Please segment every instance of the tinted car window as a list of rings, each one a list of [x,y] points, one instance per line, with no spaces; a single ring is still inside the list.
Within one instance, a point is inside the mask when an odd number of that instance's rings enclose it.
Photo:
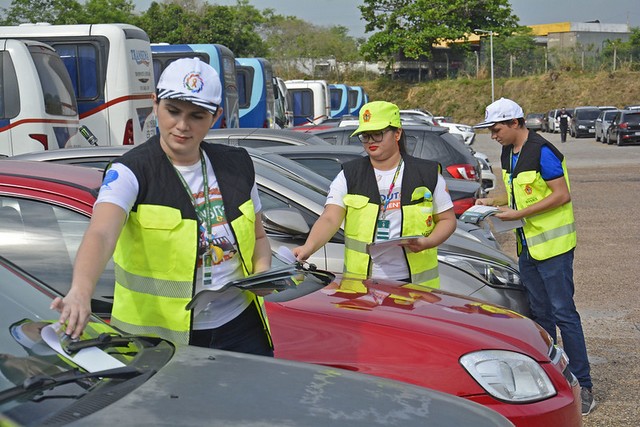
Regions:
[[[616,110],[607,110],[603,112],[603,119],[608,121],[612,120],[615,116],[617,112]]]
[[[327,158],[319,159],[306,158],[304,159],[293,159],[297,162],[321,175],[328,179],[333,180],[341,170],[341,162],[336,159],[325,159]]]
[[[635,125],[640,124],[640,112],[638,113],[629,113],[625,114],[623,119],[630,124],[634,124]]]
[[[70,287],[73,263],[83,235],[89,223],[89,218],[74,211],[46,203],[10,197],[0,197],[0,253],[15,264],[27,266],[31,274],[48,283],[62,293],[66,293]],[[111,289],[107,295],[111,295],[114,281],[114,262],[110,261],[97,285],[96,298],[100,300],[101,289]],[[94,312],[104,312],[100,306],[94,306]]]
[[[595,120],[598,116],[600,114],[600,110],[598,109],[580,109],[576,111],[575,119],[586,120]]]

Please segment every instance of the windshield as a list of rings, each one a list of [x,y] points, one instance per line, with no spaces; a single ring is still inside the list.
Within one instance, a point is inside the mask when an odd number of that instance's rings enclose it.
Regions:
[[[576,114],[576,119],[585,120],[595,120],[598,116],[600,114],[600,110],[598,109],[591,109],[587,110],[578,110]]]
[[[0,411],[20,425],[36,425],[44,417],[50,416],[66,404],[76,403],[80,397],[89,397],[91,391],[113,383],[99,378],[91,378],[75,381],[56,387],[51,387],[27,389],[26,383],[39,384],[34,380],[38,375],[48,378],[79,368],[68,356],[58,353],[42,338],[41,331],[58,320],[59,312],[50,309],[51,301],[57,294],[36,279],[23,273],[4,259],[0,257],[0,299],[3,305],[0,314],[0,394],[5,393],[0,401]],[[125,344],[91,348],[92,352],[97,352],[117,365],[158,369],[167,362],[173,353],[173,346],[164,340],[135,338]],[[118,337],[121,333],[92,315],[82,336],[82,340],[97,339],[101,334]],[[20,387],[19,395],[7,399],[5,391]],[[146,351],[152,346],[155,351]],[[96,365],[94,370],[99,371],[100,367]],[[89,366],[82,370],[93,370]]]

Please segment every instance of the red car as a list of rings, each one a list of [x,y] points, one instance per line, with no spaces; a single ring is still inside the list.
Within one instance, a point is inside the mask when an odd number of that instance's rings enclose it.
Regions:
[[[450,393],[485,405],[508,417],[516,426],[581,426],[579,387],[575,377],[569,372],[565,353],[553,344],[547,333],[531,320],[514,312],[476,300],[396,282],[371,280],[359,281],[341,279],[326,286],[304,286],[267,297],[267,310],[278,358],[316,363],[403,381]],[[71,262],[87,223],[102,175],[96,170],[65,165],[0,160],[0,251],[8,258],[64,293],[68,290]],[[95,292],[94,311],[109,313],[113,285],[112,272],[108,269]],[[60,236],[47,236],[41,231],[43,227],[55,230]],[[58,274],[66,274],[66,279],[56,284],[54,278]],[[16,245],[24,245],[24,251],[16,251]]]

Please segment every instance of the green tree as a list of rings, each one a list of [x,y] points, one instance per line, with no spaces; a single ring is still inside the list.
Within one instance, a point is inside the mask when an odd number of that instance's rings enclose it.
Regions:
[[[82,5],[75,0],[13,0],[9,8],[3,10],[5,16],[1,23],[4,25],[16,25],[26,23],[47,22],[53,24],[74,24],[81,23],[84,17]]]
[[[197,37],[201,43],[221,43],[233,51],[236,57],[263,57],[267,55],[268,51],[265,43],[258,32],[265,19],[261,12],[253,6],[249,4],[248,0],[238,0],[235,6],[205,5],[201,13],[202,18],[200,31]]]
[[[493,39],[494,47],[494,72],[496,76],[508,77],[526,74],[528,70],[536,70],[540,71],[544,58],[544,54],[543,50],[537,48],[532,32],[531,28],[527,27],[521,27],[512,33],[507,33],[494,35]],[[485,53],[489,53],[488,48]]]
[[[136,19],[135,24],[144,30],[148,35],[152,42],[164,42],[172,44],[187,43],[192,42],[189,39],[190,34],[196,31],[199,26],[199,19],[197,11],[192,8],[176,2],[158,3],[154,1],[150,4],[149,8]]]
[[[433,57],[434,46],[441,42],[467,38],[476,28],[498,32],[509,33],[517,27],[518,18],[512,14],[509,0],[363,0],[363,5],[359,7],[363,18],[366,22],[365,31],[374,33],[360,49],[368,60],[383,60],[392,63],[399,55],[414,59],[425,58],[429,60]],[[430,66],[430,75],[434,71]]]
[[[172,44],[197,43],[218,43],[226,46],[233,51],[236,57],[253,56],[259,57],[267,55],[267,48],[259,34],[258,29],[265,19],[256,8],[248,4],[248,0],[239,0],[235,6],[226,6],[212,5],[207,3],[201,4],[194,0],[186,0],[161,3],[153,2],[150,6],[136,21],[136,25],[146,31],[152,42],[164,42]]]
[[[136,18],[134,13],[135,6],[132,0],[87,0],[83,8],[84,18],[82,23],[92,24],[101,23],[134,23]]]
[[[297,64],[301,68],[308,68],[309,74],[314,72],[309,67],[315,59],[333,59],[339,63],[346,63],[360,59],[361,57],[358,51],[358,44],[362,42],[348,35],[348,28],[341,26],[333,26],[327,27],[317,26],[295,17],[289,16],[277,15],[268,10],[265,14],[266,21],[261,31],[269,50],[269,58],[275,63],[282,67],[285,75],[296,75],[292,70],[292,66]]]

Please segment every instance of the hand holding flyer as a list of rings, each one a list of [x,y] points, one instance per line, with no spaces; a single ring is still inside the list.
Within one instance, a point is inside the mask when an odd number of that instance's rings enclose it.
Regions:
[[[474,205],[461,214],[459,218],[462,221],[467,223],[476,224],[483,220],[488,219],[490,222],[494,231],[498,233],[522,227],[524,226],[524,220],[511,220],[507,221],[503,220],[493,216],[501,211],[498,207],[481,205]]]

